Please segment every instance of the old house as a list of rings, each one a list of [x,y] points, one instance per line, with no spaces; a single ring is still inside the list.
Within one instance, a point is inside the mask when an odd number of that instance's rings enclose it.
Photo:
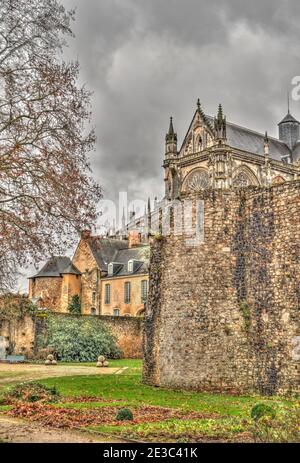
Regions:
[[[142,315],[147,297],[148,281],[149,246],[142,242],[138,233],[129,233],[128,239],[105,238],[100,236],[93,236],[88,230],[82,234],[72,260],[66,257],[59,257],[51,258],[39,272],[29,279],[29,297],[41,305],[57,312],[68,312],[68,307],[73,295],[79,295],[81,303],[81,313],[89,315],[117,315],[137,316]]]
[[[30,298],[41,307],[46,307],[51,310],[57,312],[66,312],[73,296],[81,294],[81,273],[68,257],[60,256],[55,256],[50,258],[40,271],[29,279],[29,298]]]

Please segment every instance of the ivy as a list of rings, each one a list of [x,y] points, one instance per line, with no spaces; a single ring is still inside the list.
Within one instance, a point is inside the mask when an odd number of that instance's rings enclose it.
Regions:
[[[243,316],[244,322],[244,326],[246,331],[248,332],[250,328],[251,324],[251,315],[249,306],[247,302],[248,301],[242,301],[240,305],[240,308]]]
[[[76,314],[77,315],[81,314],[81,304],[80,299],[78,295],[74,295],[73,297],[72,295],[71,301],[68,307],[68,311],[72,314]]]

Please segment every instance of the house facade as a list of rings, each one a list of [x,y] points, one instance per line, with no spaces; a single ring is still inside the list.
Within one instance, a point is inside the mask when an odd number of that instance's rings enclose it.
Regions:
[[[39,272],[29,279],[29,297],[40,306],[56,312],[66,313],[73,296],[78,295],[81,303],[81,313],[88,315],[142,316],[147,298],[149,265],[149,246],[139,240],[139,235],[129,234],[128,239],[105,238],[100,236],[94,236],[88,231],[81,233],[81,237],[72,259],[65,257],[52,257]]]

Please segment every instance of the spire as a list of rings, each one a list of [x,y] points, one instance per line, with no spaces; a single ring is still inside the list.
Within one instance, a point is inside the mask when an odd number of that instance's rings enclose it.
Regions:
[[[147,207],[148,209],[148,213],[151,213],[151,207],[150,196],[148,199],[148,203]]]
[[[151,223],[152,219],[151,214],[151,205],[150,198],[148,198],[148,214],[147,221],[148,235],[150,235],[151,231]]]
[[[199,97],[197,100],[197,108],[199,112],[201,109],[201,105]]]
[[[222,121],[223,117],[223,113],[222,104],[219,104],[218,111],[218,115],[217,117],[219,121]]]
[[[123,208],[122,221],[122,231],[125,231],[126,225],[125,210],[124,206]]]
[[[173,118],[171,115],[170,120],[168,135],[170,136],[173,136],[174,134],[173,122]]]
[[[174,130],[173,123],[173,119],[174,118],[170,117],[170,121],[168,133],[167,132],[165,140],[166,142],[166,149],[165,151],[166,155],[170,156],[171,154],[171,157],[177,155],[177,135]]]
[[[287,94],[287,98],[288,110],[288,114],[290,114],[290,96],[288,91]]]
[[[265,132],[264,143],[264,154],[266,157],[269,156],[269,139],[267,131]]]
[[[166,142],[172,142],[176,141],[177,143],[177,135],[174,130],[173,123],[173,117],[170,117],[169,129],[167,134],[166,137]]]
[[[215,136],[217,140],[226,140],[226,118],[223,114],[223,109],[221,104],[219,104],[218,109],[217,117],[215,117],[214,122]]]
[[[266,130],[264,140],[265,144],[269,144],[269,140],[267,131]]]

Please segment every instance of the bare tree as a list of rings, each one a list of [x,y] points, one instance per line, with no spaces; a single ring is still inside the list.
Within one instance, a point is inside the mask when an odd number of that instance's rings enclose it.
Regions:
[[[77,62],[67,63],[63,61],[62,50],[68,37],[72,35],[70,24],[74,17],[74,11],[67,12],[58,0],[1,0],[0,7],[0,290],[9,288],[14,282],[16,269],[25,265],[32,259],[37,260],[55,252],[63,252],[76,236],[75,231],[89,227],[96,217],[96,204],[101,196],[100,188],[91,177],[87,154],[94,147],[95,137],[93,131],[87,131],[85,126],[90,118],[90,94],[84,87],[80,88],[77,83],[79,68]]]

